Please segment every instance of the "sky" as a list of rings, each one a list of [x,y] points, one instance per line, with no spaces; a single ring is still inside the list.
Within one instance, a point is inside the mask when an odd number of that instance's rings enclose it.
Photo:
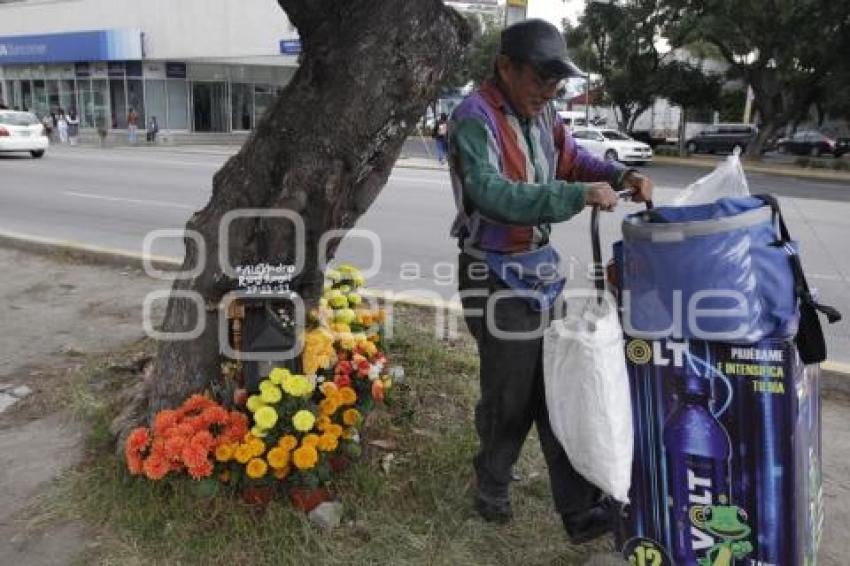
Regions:
[[[528,18],[541,18],[549,21],[561,29],[561,21],[566,17],[575,23],[578,16],[584,11],[585,0],[528,0]]]

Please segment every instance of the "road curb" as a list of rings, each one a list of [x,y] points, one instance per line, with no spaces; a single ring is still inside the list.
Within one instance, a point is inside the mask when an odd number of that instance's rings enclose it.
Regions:
[[[51,257],[69,258],[84,263],[145,270],[143,254],[108,248],[88,245],[73,241],[37,237],[0,230],[0,246]],[[377,289],[368,289],[362,294],[366,297],[391,303],[424,308],[436,308],[444,314],[462,315],[462,306],[456,302],[404,291],[392,291]],[[824,392],[838,392],[850,395],[850,364],[826,360],[821,366],[821,387]],[[182,262],[170,257],[154,256],[149,259],[150,266],[163,271],[176,271],[182,267]]]
[[[822,170],[791,169],[786,167],[775,168],[762,165],[753,165],[742,161],[743,168],[746,172],[767,174],[777,176],[798,178],[812,180],[842,181],[850,182],[850,173],[843,173],[834,171]],[[655,163],[713,169],[722,162],[697,158],[680,158],[664,156],[654,156],[652,162]]]

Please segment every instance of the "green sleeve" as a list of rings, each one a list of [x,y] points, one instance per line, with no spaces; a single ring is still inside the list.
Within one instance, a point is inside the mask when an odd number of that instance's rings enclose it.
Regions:
[[[480,213],[495,220],[520,225],[535,225],[566,220],[585,208],[585,184],[557,180],[547,183],[536,183],[514,182],[502,176],[499,167],[499,155],[495,139],[481,120],[469,118],[455,124],[450,135],[450,146],[459,168],[458,173],[462,181],[464,194]]]

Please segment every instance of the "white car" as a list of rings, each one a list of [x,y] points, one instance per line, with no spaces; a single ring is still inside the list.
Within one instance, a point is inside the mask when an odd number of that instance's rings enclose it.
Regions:
[[[29,152],[33,158],[42,158],[48,147],[49,141],[44,127],[35,115],[29,112],[24,112],[8,110],[0,110],[0,152]]]
[[[653,153],[651,148],[648,144],[637,141],[623,133],[612,129],[577,128],[572,131],[572,135],[578,144],[594,155],[609,161],[618,161],[630,164],[644,164],[651,161]]]

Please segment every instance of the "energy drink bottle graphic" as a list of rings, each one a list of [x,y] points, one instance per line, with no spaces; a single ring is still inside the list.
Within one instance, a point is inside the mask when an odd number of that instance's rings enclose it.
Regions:
[[[680,566],[688,566],[704,564],[711,550],[717,542],[715,535],[693,519],[692,508],[700,508],[729,505],[729,461],[731,450],[728,434],[712,413],[712,382],[708,375],[702,375],[688,354],[688,361],[684,365],[682,378],[678,382],[678,406],[672,413],[665,424],[663,438],[667,464],[671,529],[671,552],[674,563]]]

